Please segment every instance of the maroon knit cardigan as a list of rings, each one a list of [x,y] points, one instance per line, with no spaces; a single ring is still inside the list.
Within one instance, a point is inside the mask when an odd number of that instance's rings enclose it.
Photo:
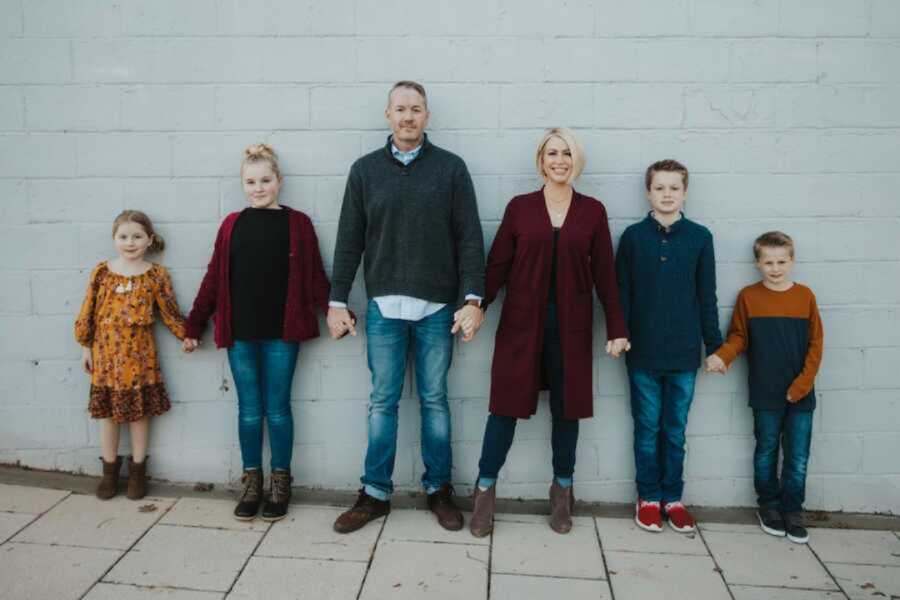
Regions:
[[[319,337],[319,325],[315,310],[316,305],[327,315],[330,285],[324,270],[317,239],[311,220],[306,214],[282,205],[282,209],[288,211],[289,223],[289,270],[282,339],[286,341],[300,341]],[[214,319],[215,329],[215,344],[219,349],[233,346],[229,276],[230,260],[229,250],[234,225],[242,212],[235,212],[228,215],[220,226],[215,243],[212,257],[186,322],[186,337],[199,340],[211,315]]]

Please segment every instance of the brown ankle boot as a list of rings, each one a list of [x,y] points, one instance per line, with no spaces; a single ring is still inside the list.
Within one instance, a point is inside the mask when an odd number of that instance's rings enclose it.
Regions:
[[[277,469],[272,471],[270,478],[270,498],[265,503],[263,507],[261,518],[266,521],[274,521],[282,519],[286,516],[291,496],[291,486],[292,478],[289,470]]]
[[[103,467],[103,472],[102,477],[96,489],[96,496],[101,499],[106,500],[111,498],[117,494],[117,489],[123,456],[117,456],[116,460],[112,462],[107,462],[100,457]]]
[[[566,534],[571,530],[572,526],[571,514],[574,506],[573,486],[565,487],[561,486],[554,480],[549,490],[550,510],[550,518],[549,522],[551,529],[560,534]]]
[[[474,536],[479,538],[487,536],[492,532],[495,507],[496,491],[496,484],[491,485],[487,490],[482,491],[476,483],[473,494],[473,511],[470,522],[470,533]]]
[[[146,467],[149,456],[145,456],[143,462],[139,463],[134,462],[133,456],[128,456],[128,462],[129,463],[127,489],[126,494],[129,499],[135,500],[143,498],[147,494]]]

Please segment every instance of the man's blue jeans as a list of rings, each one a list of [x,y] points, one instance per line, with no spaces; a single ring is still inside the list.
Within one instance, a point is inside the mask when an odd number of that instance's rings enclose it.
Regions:
[[[449,304],[437,312],[418,321],[384,318],[374,300],[368,302],[366,325],[368,363],[372,376],[373,388],[368,409],[368,444],[362,481],[367,494],[381,500],[388,500],[393,490],[392,476],[396,452],[399,402],[404,382],[408,352],[412,342],[417,388],[420,401],[422,457],[425,469],[421,480],[427,493],[432,493],[451,478],[450,412],[447,397],[447,374],[451,364],[453,349],[453,337],[450,331],[453,320],[453,307]]]
[[[642,500],[667,502],[681,501],[683,489],[683,467],[685,452],[685,432],[689,410],[693,397],[696,371],[674,371],[629,369],[632,414],[634,426],[634,449],[638,495]]]
[[[290,399],[291,386],[298,353],[298,343],[274,339],[254,341],[235,340],[234,344],[227,352],[228,358],[238,397],[239,413],[239,438],[244,469],[260,468],[262,463],[263,417],[268,424],[272,469],[290,470],[293,446],[294,427]]]
[[[813,412],[809,410],[799,410],[793,405],[788,405],[781,409],[771,410],[754,410],[754,433],[756,440],[754,456],[754,481],[760,507],[775,508],[787,513],[801,511],[805,496],[807,466],[810,450]],[[783,451],[783,463],[780,483],[778,477],[779,445]]]

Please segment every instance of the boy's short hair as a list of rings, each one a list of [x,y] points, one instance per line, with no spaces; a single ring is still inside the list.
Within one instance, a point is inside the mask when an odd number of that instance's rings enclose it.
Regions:
[[[428,104],[426,91],[423,85],[415,81],[407,80],[402,80],[395,83],[389,91],[388,96],[388,107],[390,107],[392,94],[396,89],[403,88],[412,89],[421,95],[424,101],[426,110]]]
[[[645,174],[645,186],[647,191],[650,190],[654,173],[661,171],[677,172],[681,174],[685,191],[687,189],[689,176],[688,169],[682,164],[676,160],[672,159],[666,159],[655,162],[648,167]]]
[[[754,240],[753,250],[755,259],[759,260],[762,248],[787,248],[789,252],[790,257],[794,259],[794,242],[790,236],[780,231],[769,231],[761,235]]]

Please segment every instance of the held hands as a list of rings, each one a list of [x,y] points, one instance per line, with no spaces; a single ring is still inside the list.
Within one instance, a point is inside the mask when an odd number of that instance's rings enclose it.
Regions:
[[[351,316],[348,308],[330,307],[327,314],[327,323],[332,339],[341,339],[349,332],[351,336],[356,336],[356,331],[355,327],[356,321]]]
[[[82,349],[81,365],[85,373],[91,374],[93,369],[92,358],[92,352],[90,348],[84,347]]]
[[[185,337],[182,342],[182,351],[186,353],[191,353],[196,350],[200,343],[199,339],[189,338]]]
[[[606,347],[606,353],[613,356],[614,358],[618,358],[622,352],[630,351],[631,345],[628,339],[624,338],[616,338],[607,342]]]
[[[711,354],[705,359],[706,372],[717,372],[724,375],[727,372],[728,368],[722,359],[716,354]]]
[[[484,319],[484,313],[481,308],[472,304],[467,304],[454,313],[454,323],[450,333],[455,334],[461,330],[463,334],[462,341],[467,342],[471,341],[483,323]]]

